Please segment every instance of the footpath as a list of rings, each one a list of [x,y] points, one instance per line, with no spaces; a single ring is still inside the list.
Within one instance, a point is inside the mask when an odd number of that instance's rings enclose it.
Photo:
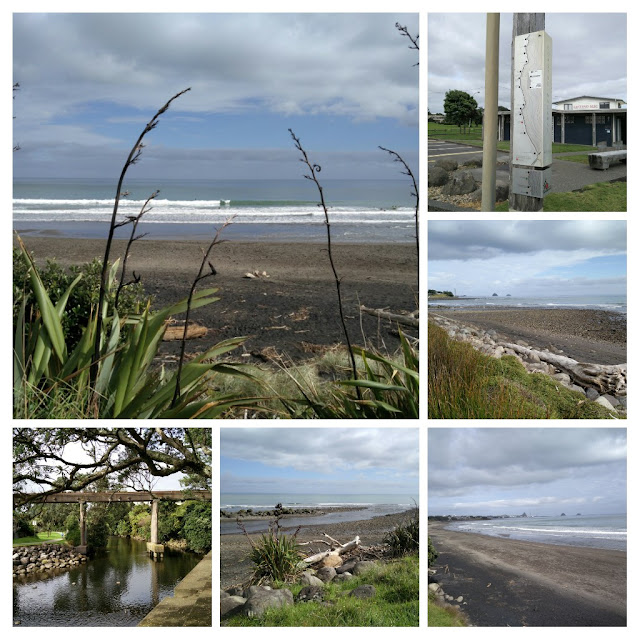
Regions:
[[[174,589],[174,595],[164,599],[136,626],[143,627],[212,627],[212,550],[185,577]]]

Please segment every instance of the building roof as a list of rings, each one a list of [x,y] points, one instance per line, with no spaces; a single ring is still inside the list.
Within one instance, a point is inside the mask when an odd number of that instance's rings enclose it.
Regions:
[[[560,104],[577,100],[584,98],[592,99],[600,101],[600,100],[607,101],[614,101],[621,102],[626,104],[626,101],[616,98],[610,98],[582,95],[584,96],[580,96],[568,99],[558,101],[554,101],[555,104]]]

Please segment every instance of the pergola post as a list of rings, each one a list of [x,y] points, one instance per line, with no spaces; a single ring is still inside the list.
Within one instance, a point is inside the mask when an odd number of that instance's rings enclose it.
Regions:
[[[150,533],[151,541],[147,545],[147,552],[155,559],[162,558],[164,553],[164,545],[158,543],[158,500],[154,499],[151,503],[151,516]]]
[[[83,553],[86,553],[87,544],[86,525],[86,502],[82,501],[79,503],[80,511],[79,517],[80,531],[80,546],[79,550]]]

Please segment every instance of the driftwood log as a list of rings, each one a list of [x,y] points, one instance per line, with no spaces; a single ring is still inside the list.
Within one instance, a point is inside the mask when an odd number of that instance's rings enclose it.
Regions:
[[[358,535],[352,540],[344,544],[342,544],[326,534],[323,535],[330,539],[333,544],[330,545],[335,548],[322,552],[320,552],[303,559],[300,564],[311,565],[316,563],[331,555],[341,555],[346,552],[356,548],[360,545],[360,539]],[[315,541],[313,542],[320,542],[324,544],[328,544],[325,540]]]
[[[411,314],[405,315],[396,314],[379,309],[373,309],[369,308],[364,305],[360,305],[360,311],[362,312],[405,325],[415,327],[419,327],[419,318],[415,317],[415,311]]]
[[[559,355],[544,351],[540,351],[515,344],[507,343],[500,343],[503,347],[508,348],[526,357],[537,356],[540,360],[548,363],[570,376],[572,380],[581,386],[594,388],[601,393],[611,393],[617,396],[625,396],[627,392],[627,364],[613,365],[605,365],[586,363],[581,363],[568,357]]]

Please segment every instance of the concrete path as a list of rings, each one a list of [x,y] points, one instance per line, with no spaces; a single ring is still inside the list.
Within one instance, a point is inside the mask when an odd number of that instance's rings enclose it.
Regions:
[[[137,626],[144,627],[212,627],[212,551],[210,551],[192,571],[175,587],[174,595],[162,600]]]

